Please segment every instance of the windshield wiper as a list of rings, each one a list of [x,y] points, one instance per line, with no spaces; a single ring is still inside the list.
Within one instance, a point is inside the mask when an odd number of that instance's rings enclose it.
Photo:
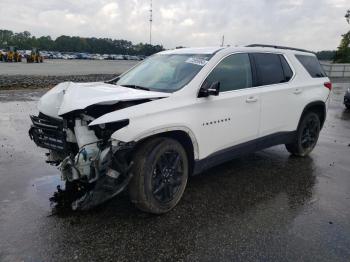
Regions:
[[[150,89],[148,88],[136,85],[122,85],[120,86],[127,87],[136,89],[150,91]]]

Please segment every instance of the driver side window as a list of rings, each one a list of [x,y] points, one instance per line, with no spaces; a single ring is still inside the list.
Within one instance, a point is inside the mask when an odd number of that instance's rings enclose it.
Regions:
[[[220,83],[220,92],[230,91],[234,90],[247,88],[252,87],[252,75],[250,62],[248,54],[233,54],[223,59],[212,71],[208,76],[204,84],[211,84],[217,81],[221,82]]]

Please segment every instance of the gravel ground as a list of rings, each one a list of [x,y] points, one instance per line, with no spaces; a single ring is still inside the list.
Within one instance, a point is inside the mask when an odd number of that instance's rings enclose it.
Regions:
[[[45,76],[49,75],[53,76],[74,75],[106,74],[119,74],[125,71],[135,65],[139,61],[119,60],[63,60],[59,59],[57,60],[46,60],[42,63],[38,63],[28,64],[24,62],[18,63],[0,63],[0,75],[30,75],[28,76],[36,75]]]
[[[34,76],[20,75],[12,76],[6,75],[0,75],[0,90],[17,89],[23,89],[30,88],[28,89],[45,88],[49,88],[54,86],[59,83],[67,81],[78,82],[88,82],[105,81],[111,79],[118,75],[114,74],[93,74],[89,75],[77,75],[55,76],[40,76],[32,75]]]
[[[140,61],[129,61],[119,60],[115,61],[105,60],[45,60],[44,63],[36,64],[28,64],[24,62],[20,63],[0,63],[0,90],[19,89],[51,88],[59,83],[67,81],[78,82],[84,82],[105,81],[121,74],[139,62]],[[350,82],[350,79],[339,79],[335,78],[331,81],[338,82]]]
[[[67,81],[80,82],[84,82],[105,81],[119,75],[134,66],[139,61],[112,61],[104,60],[100,61],[92,60],[47,60],[39,64],[15,63],[0,63],[0,90],[17,89],[23,89],[50,88],[59,83]]]

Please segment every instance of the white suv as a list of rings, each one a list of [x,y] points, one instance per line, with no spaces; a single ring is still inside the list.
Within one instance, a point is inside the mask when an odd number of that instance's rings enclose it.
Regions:
[[[53,196],[52,201],[68,203],[75,209],[89,209],[118,194],[128,186],[130,197],[137,207],[145,211],[158,214],[167,212],[177,204],[184,192],[189,174],[194,174],[243,154],[284,143],[288,151],[295,156],[305,156],[313,150],[326,117],[327,107],[332,86],[314,54],[303,50],[283,47],[260,45],[242,47],[188,48],[166,51],[153,55],[119,77],[108,82],[82,83],[65,82],[58,85],[46,93],[40,100],[38,108],[40,112],[38,116],[31,116],[33,124],[29,132],[30,136],[38,146],[49,149],[48,162],[59,165],[66,187],[65,191],[61,189]]]

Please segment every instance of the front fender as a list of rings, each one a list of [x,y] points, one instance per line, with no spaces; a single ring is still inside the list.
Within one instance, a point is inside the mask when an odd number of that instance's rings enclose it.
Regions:
[[[154,127],[150,129],[144,130],[140,132],[134,132],[139,129],[135,129],[131,126],[128,126],[118,130],[112,134],[111,138],[117,140],[124,142],[137,142],[141,140],[154,135],[172,131],[182,131],[188,134],[192,142],[194,153],[194,158],[197,159],[199,158],[199,151],[197,139],[191,129],[185,126],[174,126]]]

